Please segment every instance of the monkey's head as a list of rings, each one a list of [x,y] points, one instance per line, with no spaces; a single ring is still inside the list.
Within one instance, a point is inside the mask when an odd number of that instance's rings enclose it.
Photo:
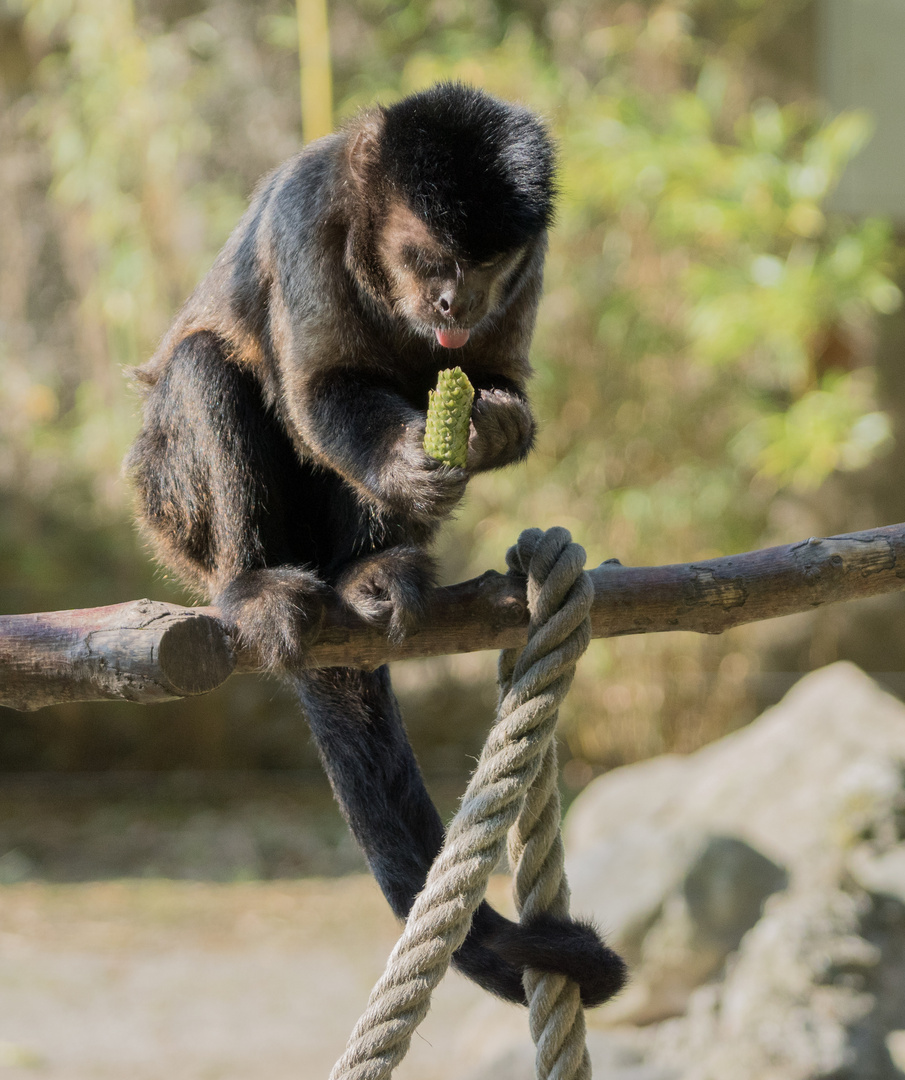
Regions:
[[[529,252],[542,243],[553,215],[555,192],[553,143],[536,117],[527,110],[498,100],[463,84],[445,83],[358,118],[347,140],[351,203],[347,257],[351,270],[370,294],[414,330],[452,349],[465,344],[471,331],[506,300],[508,283]]]

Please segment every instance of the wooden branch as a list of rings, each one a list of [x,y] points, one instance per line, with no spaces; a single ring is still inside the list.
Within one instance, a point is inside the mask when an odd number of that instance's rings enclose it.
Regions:
[[[27,711],[59,702],[122,699],[148,703],[208,692],[226,680],[236,667],[235,651],[228,633],[212,608],[195,608],[143,600],[104,607],[26,615],[0,616],[0,704]]]
[[[258,670],[258,657],[235,646],[213,607],[190,608],[144,600],[100,608],[0,617],[0,704],[27,711],[54,703],[115,698],[149,702],[206,693],[219,685],[234,671]],[[590,572],[596,589],[591,626],[595,638],[679,630],[716,634],[744,623],[805,611],[829,603],[905,589],[905,523],[828,538],[812,538],[799,543],[694,563],[644,568],[607,562]],[[329,606],[310,663],[371,668],[392,660],[519,646],[526,640],[527,615],[524,582],[490,570],[479,578],[436,590],[427,623],[398,647],[390,645],[380,630],[366,625],[336,601]]]

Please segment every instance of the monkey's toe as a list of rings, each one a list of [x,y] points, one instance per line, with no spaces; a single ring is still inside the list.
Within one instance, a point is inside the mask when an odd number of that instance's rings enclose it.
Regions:
[[[419,605],[413,607],[409,606],[405,599],[374,583],[357,583],[356,587],[343,589],[342,594],[344,601],[366,622],[385,629],[388,637],[394,643],[399,643],[416,628],[421,619],[423,608]]]

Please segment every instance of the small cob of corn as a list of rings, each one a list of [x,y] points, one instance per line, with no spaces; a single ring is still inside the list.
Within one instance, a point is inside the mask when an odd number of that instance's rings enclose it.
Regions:
[[[466,375],[459,367],[440,371],[436,390],[430,391],[424,442],[424,450],[427,455],[449,466],[465,467],[466,462],[471,411],[474,398],[474,390]]]

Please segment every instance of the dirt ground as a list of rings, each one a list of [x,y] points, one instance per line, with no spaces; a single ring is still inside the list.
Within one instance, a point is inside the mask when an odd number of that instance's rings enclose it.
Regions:
[[[31,882],[0,887],[0,1074],[6,1080],[124,1080],[249,1080],[265,1076],[270,1080],[326,1080],[392,947],[398,928],[372,881],[361,874],[337,879],[228,884],[152,880],[54,885]],[[525,1023],[522,1011],[492,1000],[452,972],[436,992],[433,1008],[396,1075],[401,1080],[445,1080],[466,1075],[498,1037],[507,1039]]]

